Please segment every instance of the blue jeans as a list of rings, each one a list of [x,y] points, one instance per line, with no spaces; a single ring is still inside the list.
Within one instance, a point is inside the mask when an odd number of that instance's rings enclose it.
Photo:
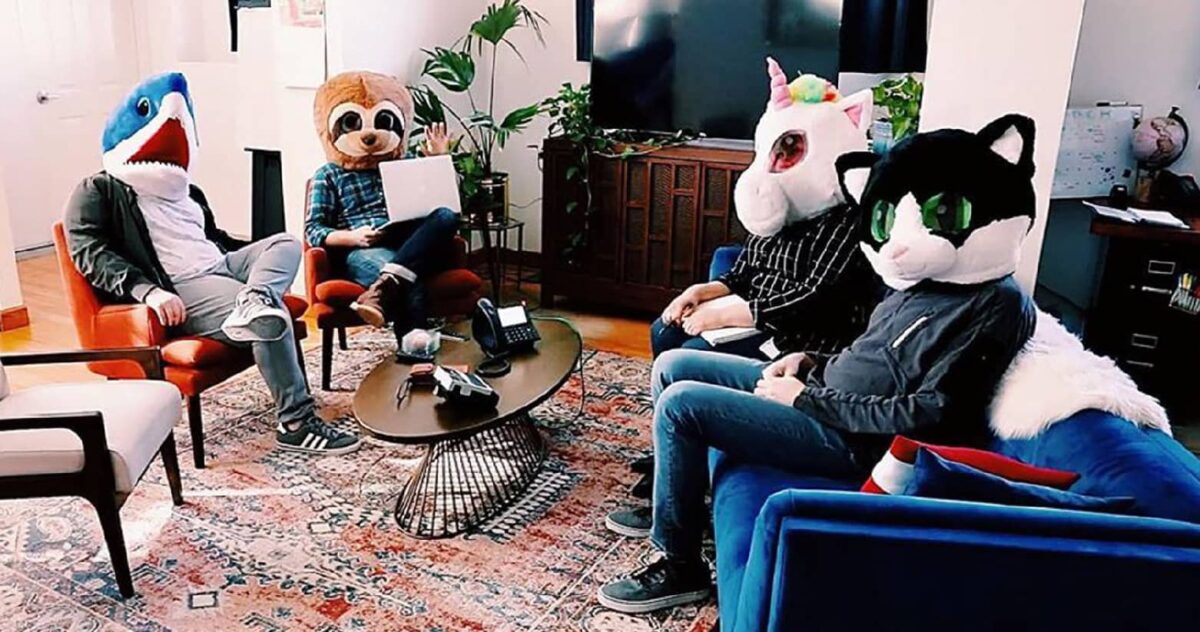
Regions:
[[[716,448],[736,460],[816,475],[841,476],[858,474],[861,470],[842,434],[792,407],[753,395],[753,390],[767,364],[727,354],[685,349],[666,352],[653,363],[652,394],[655,402],[653,428],[655,458],[652,541],[667,556],[690,561],[699,557],[707,515],[704,502],[708,478],[708,449]]]
[[[651,339],[652,353],[655,358],[672,349],[688,349],[714,351],[749,358],[761,360],[767,357],[760,350],[761,345],[771,337],[764,333],[759,333],[742,340],[726,343],[715,347],[707,343],[702,337],[689,335],[679,325],[667,325],[659,318],[654,321],[651,326]]]
[[[350,250],[345,257],[346,278],[366,288],[377,280],[384,266],[392,263],[401,265],[415,273],[419,282],[446,268],[452,241],[460,227],[460,215],[447,208],[439,208],[423,219],[414,220],[390,229],[385,235],[385,239],[376,246]],[[396,321],[406,320],[403,326],[406,332],[408,324],[414,324],[425,317],[425,298],[424,283],[417,282],[408,295],[403,319],[398,317]]]

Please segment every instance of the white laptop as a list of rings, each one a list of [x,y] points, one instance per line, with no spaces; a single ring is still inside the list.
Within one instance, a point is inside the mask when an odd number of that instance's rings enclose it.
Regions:
[[[428,216],[436,209],[444,207],[461,214],[457,177],[450,155],[441,155],[432,157],[414,158],[385,162],[379,165],[385,198],[390,221],[379,229],[384,230],[399,223]]]

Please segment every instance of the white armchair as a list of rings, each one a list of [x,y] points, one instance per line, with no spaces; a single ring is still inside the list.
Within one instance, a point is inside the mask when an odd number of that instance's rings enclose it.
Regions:
[[[171,429],[182,418],[179,389],[162,379],[161,355],[157,347],[56,353],[0,354],[0,500],[77,495],[89,500],[97,511],[120,591],[125,598],[135,594],[118,511],[157,454],[161,454],[174,505],[183,504],[176,448]],[[136,361],[151,379],[44,385],[21,389],[9,389],[4,366],[104,361],[116,359]]]

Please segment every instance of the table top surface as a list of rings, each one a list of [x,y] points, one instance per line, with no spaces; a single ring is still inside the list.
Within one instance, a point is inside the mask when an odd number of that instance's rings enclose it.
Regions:
[[[399,404],[396,399],[397,392],[409,375],[411,367],[388,357],[366,376],[354,395],[353,411],[361,426],[371,435],[382,440],[400,443],[430,443],[469,435],[525,413],[551,396],[564,384],[575,369],[582,352],[581,339],[566,323],[550,320],[533,320],[542,338],[533,352],[512,357],[512,370],[505,376],[484,379],[500,394],[497,408],[486,410],[468,410],[451,407],[433,394],[432,387],[412,387],[407,397]],[[444,337],[435,361],[441,365],[467,365],[473,372],[486,357],[475,341],[459,342]],[[449,330],[464,333],[469,331],[469,323],[461,323]]]

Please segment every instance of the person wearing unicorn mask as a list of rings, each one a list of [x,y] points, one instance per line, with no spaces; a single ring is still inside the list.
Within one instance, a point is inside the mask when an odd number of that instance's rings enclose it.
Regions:
[[[836,352],[860,334],[878,292],[857,247],[860,219],[857,210],[845,203],[834,166],[837,156],[867,147],[866,130],[870,120],[871,93],[868,89],[843,98],[830,82],[814,75],[802,75],[789,83],[777,61],[767,58],[771,97],[755,131],[755,157],[734,188],[737,216],[750,235],[733,268],[714,281],[691,286],[670,303],[652,327],[652,346],[655,357],[673,348],[714,350],[757,359],[772,359],[777,354],[792,351]],[[725,327],[757,327],[759,334],[713,347],[700,337],[700,333]]]
[[[192,183],[189,170],[199,149],[193,103],[184,75],[168,72],[142,81],[113,111],[102,134],[102,172],[84,178],[69,200],[64,221],[72,260],[82,275],[109,301],[143,303],[152,309],[161,325],[180,335],[211,337],[233,346],[252,348],[256,364],[277,404],[276,446],[281,449],[313,454],[346,454],[359,448],[360,439],[320,420],[299,362],[290,316],[281,299],[298,272],[302,251],[300,241],[288,234],[278,234],[253,243],[241,242],[218,228],[204,193]]]

